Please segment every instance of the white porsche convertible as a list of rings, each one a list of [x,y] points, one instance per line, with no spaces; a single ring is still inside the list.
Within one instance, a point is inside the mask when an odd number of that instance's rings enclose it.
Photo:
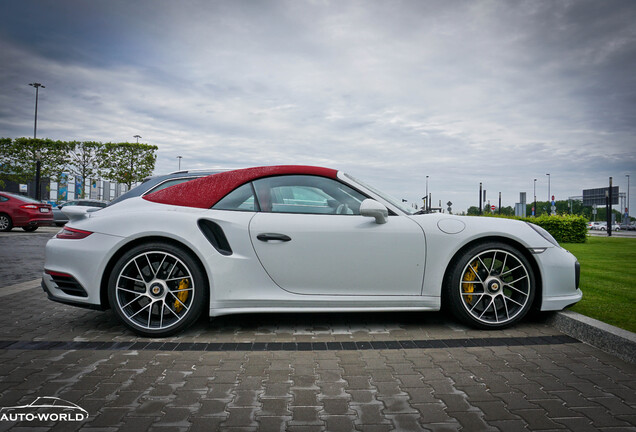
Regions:
[[[237,313],[278,312],[435,311],[446,305],[460,321],[482,329],[500,329],[519,321],[533,307],[542,311],[559,310],[580,300],[578,261],[540,227],[524,222],[497,218],[461,217],[444,214],[417,214],[394,199],[344,173],[332,169],[304,166],[270,166],[223,172],[183,183],[99,210],[77,207],[67,210],[70,221],[47,245],[42,286],[52,301],[98,309],[113,308],[122,323],[140,335],[162,338],[189,327],[203,312],[213,316]]]

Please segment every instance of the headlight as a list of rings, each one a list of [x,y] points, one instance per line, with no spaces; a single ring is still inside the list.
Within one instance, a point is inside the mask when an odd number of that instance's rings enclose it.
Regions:
[[[548,231],[537,225],[529,222],[526,223],[531,227],[539,234],[545,239],[552,244],[557,247],[560,247],[558,243],[554,238]]]

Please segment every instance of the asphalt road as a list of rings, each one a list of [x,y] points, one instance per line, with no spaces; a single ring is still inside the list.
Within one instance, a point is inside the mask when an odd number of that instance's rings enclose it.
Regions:
[[[202,320],[184,333],[165,339],[140,338],[123,328],[110,311],[102,312],[71,307],[49,301],[38,285],[43,263],[43,245],[58,229],[48,228],[34,233],[14,232],[0,234],[0,408],[27,404],[42,396],[59,397],[88,411],[88,418],[78,422],[39,422],[0,420],[0,430],[166,431],[402,431],[441,430],[493,431],[552,430],[636,431],[636,366],[560,333],[540,314],[509,329],[493,332],[473,330],[458,324],[442,313],[287,314],[246,314]]]

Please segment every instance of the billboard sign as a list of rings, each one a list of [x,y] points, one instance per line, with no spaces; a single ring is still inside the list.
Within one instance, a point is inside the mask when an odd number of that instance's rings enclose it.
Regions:
[[[605,188],[600,188],[583,190],[583,206],[591,206],[595,204],[597,205],[604,206],[606,203],[606,194],[609,190],[609,187],[603,187]],[[619,186],[612,186],[612,205],[617,205],[619,202]]]

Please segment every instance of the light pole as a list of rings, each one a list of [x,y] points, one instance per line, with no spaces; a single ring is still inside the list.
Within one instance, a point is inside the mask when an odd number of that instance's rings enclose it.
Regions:
[[[33,135],[35,140],[37,137],[37,118],[38,108],[39,92],[39,88],[45,88],[45,86],[40,83],[35,82],[28,84],[36,89],[35,111],[34,122],[34,131]],[[36,156],[35,190],[35,199],[39,200],[40,194],[40,185],[41,163],[39,152]]]
[[[627,219],[629,219],[625,222],[629,224],[631,223],[630,217],[629,204],[629,199],[630,181],[630,176],[628,173],[626,176],[628,181],[627,196],[627,210],[626,208]]]
[[[532,214],[535,218],[536,216],[536,183],[537,179],[535,177],[534,182],[534,194],[533,209]]]
[[[550,192],[551,187],[550,182],[551,178],[549,173],[547,173],[546,176],[548,176],[548,200],[549,206],[551,203],[551,190]]]
[[[181,162],[182,156],[178,156],[176,157],[178,160],[178,169],[180,172],[181,168]]]
[[[36,90],[35,112],[34,131],[34,139],[36,138],[37,130],[37,118],[38,106],[39,92],[39,88],[45,88],[45,86],[40,83],[34,82],[36,83],[30,83],[29,85],[35,88]]]
[[[141,136],[137,134],[137,135],[132,136],[135,138],[136,138],[137,142],[136,140],[137,144],[139,143],[139,139],[142,138]]]

